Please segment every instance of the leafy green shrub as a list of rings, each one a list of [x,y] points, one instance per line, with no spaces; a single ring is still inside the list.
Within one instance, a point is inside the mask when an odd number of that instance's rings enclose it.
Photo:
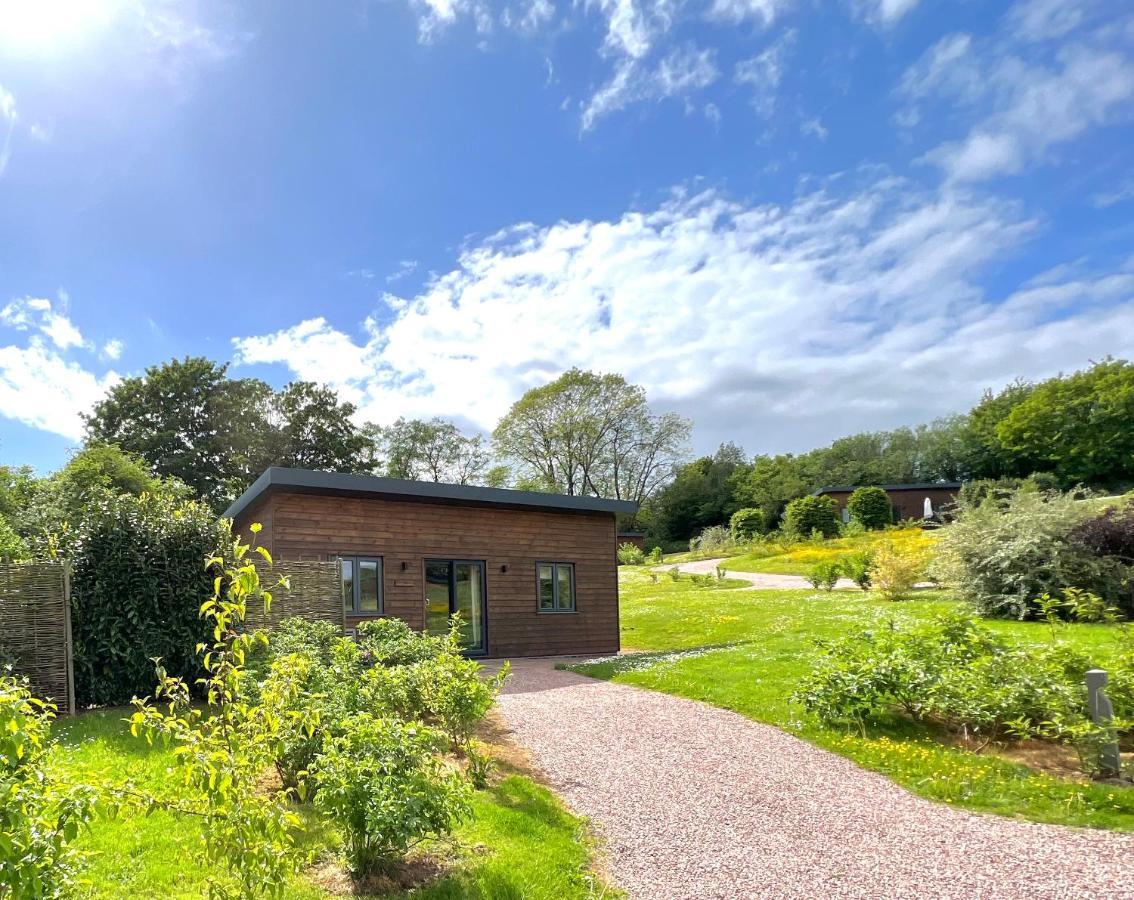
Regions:
[[[729,527],[735,541],[740,542],[746,541],[767,531],[767,523],[764,509],[759,508],[742,508],[733,513],[729,521]]]
[[[861,590],[866,591],[872,587],[872,570],[874,562],[874,555],[872,551],[864,550],[847,555],[841,559],[840,563],[844,575],[855,583]]]
[[[55,898],[70,893],[75,883],[79,855],[72,845],[81,828],[94,815],[96,796],[88,787],[66,787],[53,780],[48,734],[55,707],[32,696],[25,681],[0,672],[0,897],[21,898]]]
[[[733,537],[728,527],[719,525],[706,528],[697,536],[691,539],[689,543],[689,551],[699,551],[710,552],[733,546]]]
[[[1015,646],[963,614],[940,617],[931,624],[906,630],[891,625],[826,644],[816,668],[802,682],[795,699],[825,722],[851,721],[861,726],[897,712],[921,721],[932,721],[969,736],[989,740],[1030,737],[1065,738],[1075,724],[1085,720],[1085,707],[1079,684],[1090,662],[1080,654],[1063,646]]]
[[[0,516],[0,563],[16,563],[28,560],[30,555],[27,545],[11,526],[6,519]]]
[[[847,508],[852,520],[857,522],[867,529],[875,529],[884,528],[892,523],[892,509],[890,499],[886,491],[879,487],[869,486],[858,488],[852,492],[847,501]]]
[[[248,602],[270,604],[272,592],[263,586],[249,545],[233,538],[204,563],[217,574],[211,596],[199,608],[211,631],[211,643],[201,645],[206,707],[193,703],[188,682],[167,674],[159,662],[155,703],[135,699],[130,724],[132,733],[173,745],[180,794],[172,801],[156,797],[147,798],[145,808],[163,808],[203,820],[201,832],[210,898],[277,896],[304,861],[297,845],[302,821],[290,807],[288,788],[264,790],[261,783],[264,770],[276,759],[287,725],[313,729],[314,717],[295,703],[296,680],[280,681],[263,691],[262,703],[251,702],[243,689],[246,685],[245,660],[250,649],[267,640],[262,632],[248,633],[244,629]],[[255,548],[269,563],[270,555],[262,548]]]
[[[384,618],[362,622],[357,629],[357,640],[365,665],[395,666],[430,660],[439,653],[448,651],[456,652],[448,636],[430,636],[414,629],[402,620],[394,618]]]
[[[1091,512],[1090,507],[1080,502],[1074,493],[1045,494],[1033,491],[1018,490],[1000,499],[975,505],[960,504],[954,521],[938,532],[935,572],[942,581],[954,584],[982,615],[1021,618],[1033,617],[1039,613],[1037,599],[1043,595],[1062,596],[1066,588],[1075,587],[1091,591],[1123,609],[1128,616],[1133,610],[1120,594],[1123,563],[1113,558],[1096,556],[1081,540],[1070,540]]]
[[[792,501],[788,504],[784,513],[784,529],[791,534],[798,536],[807,536],[817,531],[823,539],[838,535],[840,525],[837,504],[830,497],[809,495]]]
[[[645,560],[645,554],[643,550],[634,544],[627,542],[620,544],[617,550],[617,557],[620,565],[641,565]]]
[[[663,559],[663,551],[660,546],[656,546],[651,549],[646,558],[646,562],[651,565],[658,565],[662,563]]]
[[[924,576],[930,561],[929,553],[923,546],[912,544],[899,544],[893,541],[883,541],[874,549],[869,571],[870,581],[884,600],[897,601],[907,599],[917,584]]]
[[[682,574],[679,566],[675,565],[666,570],[672,581],[676,582],[680,580],[682,576]]]
[[[76,697],[80,705],[119,705],[150,692],[153,685],[153,658],[160,657],[166,670],[193,682],[202,669],[194,648],[208,637],[210,627],[199,615],[200,602],[212,594],[214,571],[206,570],[201,562],[228,539],[226,529],[209,509],[201,504],[145,495],[117,497],[92,508],[76,539],[71,586],[71,603]]]
[[[457,772],[446,767],[436,754],[445,739],[436,731],[417,723],[377,717],[364,713],[346,720],[342,733],[331,738],[313,766],[312,777],[318,788],[314,803],[329,815],[335,826],[342,831],[351,867],[358,876],[387,871],[413,846],[424,839],[445,834],[471,813],[467,783]]]
[[[818,563],[811,567],[806,578],[816,590],[820,589],[830,592],[834,589],[842,572],[840,563],[832,560]]]

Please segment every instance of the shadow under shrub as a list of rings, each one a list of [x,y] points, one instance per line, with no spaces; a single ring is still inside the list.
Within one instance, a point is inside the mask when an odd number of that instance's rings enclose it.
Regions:
[[[227,526],[202,504],[143,494],[140,498],[127,495],[107,500],[91,509],[76,538],[72,559],[71,602],[76,698],[80,705],[121,705],[152,692],[154,684],[154,657],[161,657],[164,669],[193,683],[202,671],[195,647],[209,638],[211,628],[198,612],[203,599],[212,595],[214,573],[203,564],[216,548],[226,542]]]

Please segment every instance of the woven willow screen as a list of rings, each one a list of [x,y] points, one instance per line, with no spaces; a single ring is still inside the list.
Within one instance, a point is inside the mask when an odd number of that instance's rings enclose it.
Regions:
[[[69,605],[66,573],[62,563],[36,563],[0,565],[0,661],[10,660],[16,674],[26,676],[36,694],[54,700],[60,712],[74,712]]]
[[[286,575],[290,581],[290,590],[281,588],[272,592],[273,596],[271,607],[266,617],[261,604],[249,604],[247,612],[247,625],[251,628],[276,626],[283,619],[292,617],[335,622],[341,626],[344,622],[344,608],[338,576],[338,567],[336,562],[298,561],[279,561],[272,569],[262,569],[261,576],[265,583],[274,583],[277,576]]]

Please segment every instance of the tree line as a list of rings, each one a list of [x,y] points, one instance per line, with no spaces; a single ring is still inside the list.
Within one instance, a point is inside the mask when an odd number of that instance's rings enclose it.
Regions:
[[[187,358],[148,368],[142,375],[121,381],[86,417],[86,443],[60,471],[43,478],[28,468],[0,467],[0,515],[9,528],[0,527],[0,555],[7,539],[41,542],[49,531],[59,534],[107,495],[147,493],[199,499],[219,513],[269,465],[375,474],[389,477],[612,497],[641,503],[640,515],[623,526],[645,530],[653,542],[684,542],[708,526],[726,524],[737,509],[758,509],[760,530],[776,528],[788,502],[826,486],[1038,477],[1054,486],[1122,487],[1134,482],[1134,364],[1108,358],[1084,370],[1034,384],[1018,381],[986,394],[972,410],[917,426],[850,435],[805,453],[748,456],[737,444],[725,443],[713,455],[690,459],[691,422],[673,413],[653,411],[642,388],[617,375],[571,369],[552,382],[524,393],[489,435],[465,433],[452,421],[399,418],[387,426],[358,421],[358,409],[325,386],[297,381],[277,390],[257,378],[231,378],[227,365],[202,358]]]

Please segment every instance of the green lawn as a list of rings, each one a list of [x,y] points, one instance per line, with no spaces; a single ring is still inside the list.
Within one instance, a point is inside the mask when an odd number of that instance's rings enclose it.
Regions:
[[[453,843],[435,848],[438,857],[446,859],[445,875],[409,893],[398,891],[369,896],[431,898],[466,898],[570,900],[613,895],[590,870],[590,840],[584,823],[566,811],[552,793],[521,773],[503,772],[490,789],[475,795],[475,819],[455,831]],[[198,823],[158,811],[151,816],[135,815],[115,821],[97,820],[80,840],[80,847],[90,853],[85,872],[92,898],[141,897],[200,898],[205,879],[200,864]],[[57,723],[56,771],[71,780],[119,784],[128,779],[157,792],[172,789],[171,754],[129,736],[122,722],[123,710],[91,713]],[[314,871],[291,884],[285,895],[290,900],[311,900],[335,895]],[[333,857],[335,838],[313,813],[308,815],[310,845],[325,858]]]
[[[942,592],[924,592],[906,603],[886,603],[861,592],[767,591],[710,592],[685,582],[660,581],[655,585],[639,570],[623,569],[621,617],[623,645],[649,653],[576,667],[583,673],[702,700],[782,728],[888,776],[919,795],[969,808],[1052,822],[1134,830],[1134,790],[1057,778],[989,754],[979,755],[943,744],[940,735],[898,717],[863,734],[823,726],[789,700],[798,679],[810,670],[816,651],[813,638],[834,638],[888,621],[925,620],[958,605]],[[1104,665],[1121,635],[1113,626],[1073,625],[1061,630],[1061,637],[1089,650],[1097,663]],[[1046,625],[1013,622],[990,622],[990,626],[1027,641],[1049,641]]]

